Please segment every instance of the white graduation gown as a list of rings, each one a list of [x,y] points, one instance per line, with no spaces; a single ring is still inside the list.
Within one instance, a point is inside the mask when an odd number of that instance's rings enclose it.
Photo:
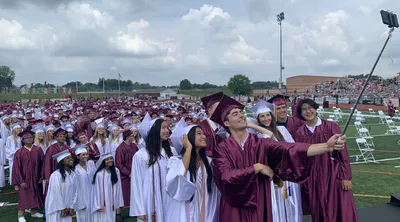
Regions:
[[[1,126],[0,127],[1,138],[3,139],[3,144],[5,144],[7,139],[11,134],[11,130],[7,128],[7,126],[2,122]]]
[[[0,138],[0,188],[5,186],[5,175],[4,171],[5,159],[5,152],[3,139]]]
[[[202,187],[202,177],[205,172],[205,191],[205,210],[204,208],[205,221],[210,222],[217,222],[218,220],[220,200],[220,193],[214,182],[212,182],[211,193],[208,193],[207,188],[207,174],[205,169],[203,173],[200,167],[197,173],[197,178],[195,183],[191,182],[189,172],[186,172],[185,168],[181,159],[177,157],[173,157],[169,159],[168,166],[168,171],[166,179],[166,190],[168,194],[172,199],[166,210],[166,221],[195,222],[200,222],[202,207],[202,194],[203,196]],[[193,195],[193,201],[189,202]],[[210,164],[212,159],[208,158]],[[200,209],[200,215],[198,214]]]
[[[146,147],[146,144],[143,138],[140,138],[139,142],[137,144],[138,149],[141,149]]]
[[[9,167],[9,184],[12,185],[12,170],[14,157],[15,153],[21,146],[21,140],[19,136],[17,139],[17,143],[15,144],[14,140],[12,135],[7,138],[7,139],[5,147],[6,157],[7,161],[8,159]]]
[[[104,145],[103,147],[103,145],[100,139],[99,139],[95,141],[92,139],[94,138],[91,138],[91,142],[93,142],[96,144],[101,155],[107,153],[112,152],[109,150],[110,148],[108,145],[109,141],[107,137]]]
[[[153,188],[152,184],[153,180],[152,167],[148,167],[149,155],[146,148],[144,148],[136,152],[133,158],[132,164],[131,183],[131,190],[129,216],[138,216],[147,215],[148,219],[148,222],[152,222],[152,217],[154,205],[153,196]],[[154,165],[154,176],[155,190],[154,195],[155,201],[156,217],[157,221],[165,221],[165,210],[169,203],[171,198],[167,195],[165,187],[166,187],[166,179],[168,159],[164,149],[161,150],[162,157]],[[172,147],[171,148],[173,155],[177,155],[175,149]]]
[[[76,203],[74,208],[76,212],[78,222],[91,222],[91,199],[92,185],[93,175],[96,169],[93,161],[89,160],[86,165],[86,170],[79,164],[76,165],[75,170],[77,186],[79,188],[77,191],[77,198]]]
[[[118,140],[119,141],[115,140],[111,142],[109,141],[111,141],[109,138],[106,145],[108,146],[107,151],[108,149],[110,153],[111,152],[115,160],[115,156],[116,150],[121,143],[123,142],[122,138],[121,138]]]
[[[286,186],[287,190],[287,197],[286,201],[283,197],[284,195],[284,187],[280,188],[274,188],[275,194],[275,200],[277,208],[274,215],[278,212],[279,217],[274,217],[274,222],[284,222],[288,221],[295,222],[302,222],[302,212],[301,193],[301,189],[299,184],[288,181],[284,181],[284,185]],[[295,142],[288,130],[283,126],[277,126],[278,129],[287,143],[293,143]]]
[[[74,209],[75,204],[77,196],[77,191],[76,176],[73,171],[70,173],[66,172],[65,182],[63,181],[59,170],[54,171],[50,177],[48,190],[45,202],[46,217],[46,221],[53,222],[72,222],[72,217],[68,216],[69,217],[61,217],[61,211],[66,208]]]
[[[116,209],[124,206],[123,196],[121,183],[120,172],[118,168],[116,168],[117,178],[118,176],[118,182],[112,186],[111,178],[111,174],[104,169],[97,173],[95,183],[93,187],[92,198],[92,206],[91,210],[92,214],[92,221],[99,222],[112,222],[116,220]],[[105,212],[98,212],[102,207],[105,201]],[[104,185],[104,194],[103,191],[103,183]],[[112,209],[114,205],[114,210]]]

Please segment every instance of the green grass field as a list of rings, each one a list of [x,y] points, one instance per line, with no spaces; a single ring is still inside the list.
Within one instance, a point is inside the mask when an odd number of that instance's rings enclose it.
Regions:
[[[400,193],[400,168],[394,168],[394,166],[400,166],[400,160],[394,160],[377,163],[352,164],[353,176],[353,192],[355,197],[357,208],[364,208],[384,204],[389,201],[389,195],[395,193]],[[378,118],[366,118],[366,127],[370,129],[370,134],[374,136],[375,150],[374,155],[377,160],[392,158],[400,158],[400,146],[397,144],[400,139],[400,135],[383,135],[386,131],[386,125],[380,124]],[[17,221],[17,206],[8,206],[6,207],[0,207],[0,222]],[[355,140],[356,128],[351,124],[346,134],[348,138],[347,143],[349,151],[349,155],[353,155],[358,154],[357,146]],[[18,199],[16,194],[3,195],[14,190],[10,187],[5,187],[0,193],[0,202],[4,202],[17,203]],[[343,127],[348,116],[344,115],[343,120],[340,124]],[[26,216],[27,221],[44,221],[31,219],[27,213]],[[125,208],[122,215],[126,217],[129,211]],[[136,221],[135,219],[129,218],[124,221]],[[399,120],[395,125],[400,125]],[[351,162],[356,162],[353,157]]]

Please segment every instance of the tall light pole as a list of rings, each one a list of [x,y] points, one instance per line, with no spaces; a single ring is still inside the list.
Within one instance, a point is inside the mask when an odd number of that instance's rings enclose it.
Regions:
[[[282,65],[282,22],[285,18],[284,16],[284,12],[282,12],[277,15],[278,26],[279,24],[280,28],[280,74],[279,85],[279,89],[281,94],[283,93],[282,86],[283,82],[282,81],[282,72],[284,68]]]

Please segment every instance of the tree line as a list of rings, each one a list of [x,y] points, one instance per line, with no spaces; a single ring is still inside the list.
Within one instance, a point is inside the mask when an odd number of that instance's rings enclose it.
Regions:
[[[103,91],[103,89],[108,92],[121,90],[122,91],[130,91],[143,89],[164,88],[172,88],[182,90],[195,90],[218,89],[225,90],[223,89],[228,89],[235,95],[239,95],[246,96],[251,94],[253,89],[267,89],[278,88],[279,83],[276,81],[259,81],[251,82],[247,76],[242,74],[238,74],[230,78],[230,79],[226,85],[217,85],[206,82],[202,84],[192,83],[187,79],[184,79],[180,81],[179,85],[165,86],[155,86],[145,83],[134,82],[130,80],[123,80],[99,78],[97,82],[88,82],[84,83],[79,81],[72,81],[60,86],[48,82],[25,84],[18,87],[13,84],[16,76],[15,72],[9,66],[0,66],[0,92],[4,93],[9,92],[13,89],[17,89],[28,88],[33,89],[56,88],[62,87],[70,90],[75,93],[78,88],[78,92],[84,92]]]

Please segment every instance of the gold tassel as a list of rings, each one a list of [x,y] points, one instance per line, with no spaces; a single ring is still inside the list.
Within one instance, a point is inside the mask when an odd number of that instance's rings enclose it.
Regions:
[[[287,192],[287,188],[285,180],[284,183],[283,181],[284,185],[283,192],[284,190],[283,195],[283,199],[286,200],[288,196]]]

